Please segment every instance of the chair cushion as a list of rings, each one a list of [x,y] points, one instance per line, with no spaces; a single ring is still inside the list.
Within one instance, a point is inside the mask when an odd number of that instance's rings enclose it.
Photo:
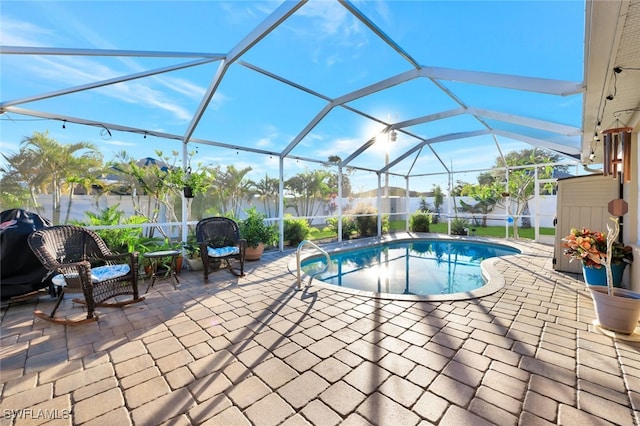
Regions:
[[[208,256],[216,258],[239,254],[239,247],[228,246],[224,247],[217,248],[207,247],[207,252]]]
[[[92,282],[95,283],[123,276],[129,273],[131,267],[127,264],[120,264],[116,265],[108,265],[92,268],[91,273]],[[66,284],[65,278],[78,278],[78,273],[71,273],[69,274],[59,274],[53,277],[52,280],[53,284],[59,286],[65,286]]]

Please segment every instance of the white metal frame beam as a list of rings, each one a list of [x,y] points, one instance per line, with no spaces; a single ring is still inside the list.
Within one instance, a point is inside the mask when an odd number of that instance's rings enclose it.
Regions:
[[[453,81],[479,85],[548,94],[562,96],[567,96],[584,92],[585,88],[583,83],[533,77],[529,77],[495,73],[452,69],[439,67],[430,67],[424,66],[419,71],[421,76],[438,80]]]

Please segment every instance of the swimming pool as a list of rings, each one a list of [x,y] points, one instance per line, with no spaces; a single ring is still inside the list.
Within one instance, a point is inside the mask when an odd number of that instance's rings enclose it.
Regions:
[[[469,240],[414,239],[410,240],[386,242],[360,248],[330,252],[331,265],[326,272],[316,273],[325,268],[326,258],[314,256],[305,260],[301,263],[303,273],[334,288],[364,294],[384,295],[394,298],[407,298],[398,296],[414,296],[420,299],[453,300],[486,295],[486,291],[478,293],[486,284],[481,263],[488,259],[521,253],[519,249],[507,245]]]

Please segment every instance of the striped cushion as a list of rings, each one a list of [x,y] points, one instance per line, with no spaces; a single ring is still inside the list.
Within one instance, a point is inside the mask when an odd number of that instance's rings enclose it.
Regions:
[[[215,248],[209,247],[207,249],[207,253],[209,257],[225,257],[230,255],[234,255],[239,253],[239,247],[226,246],[226,247]]]

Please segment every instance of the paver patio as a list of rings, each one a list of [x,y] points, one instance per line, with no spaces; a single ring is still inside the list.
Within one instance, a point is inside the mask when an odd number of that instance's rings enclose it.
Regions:
[[[142,303],[120,308],[98,308],[99,322],[75,327],[57,326],[33,317],[35,307],[47,311],[55,302],[48,296],[2,309],[1,384],[1,424],[172,425],[314,425],[355,424],[396,425],[432,424],[447,425],[640,424],[640,343],[603,335],[593,325],[594,314],[591,299],[579,276],[555,272],[551,266],[553,248],[529,242],[531,253],[500,259],[494,265],[507,281],[505,287],[492,295],[477,299],[450,302],[391,301],[338,292],[314,285],[295,292],[296,278],[287,268],[295,254],[267,253],[261,261],[247,263],[247,275],[238,279],[225,271],[214,272],[204,284],[201,272],[182,271],[177,291],[169,280],[157,281]],[[67,298],[60,312],[82,311]]]

